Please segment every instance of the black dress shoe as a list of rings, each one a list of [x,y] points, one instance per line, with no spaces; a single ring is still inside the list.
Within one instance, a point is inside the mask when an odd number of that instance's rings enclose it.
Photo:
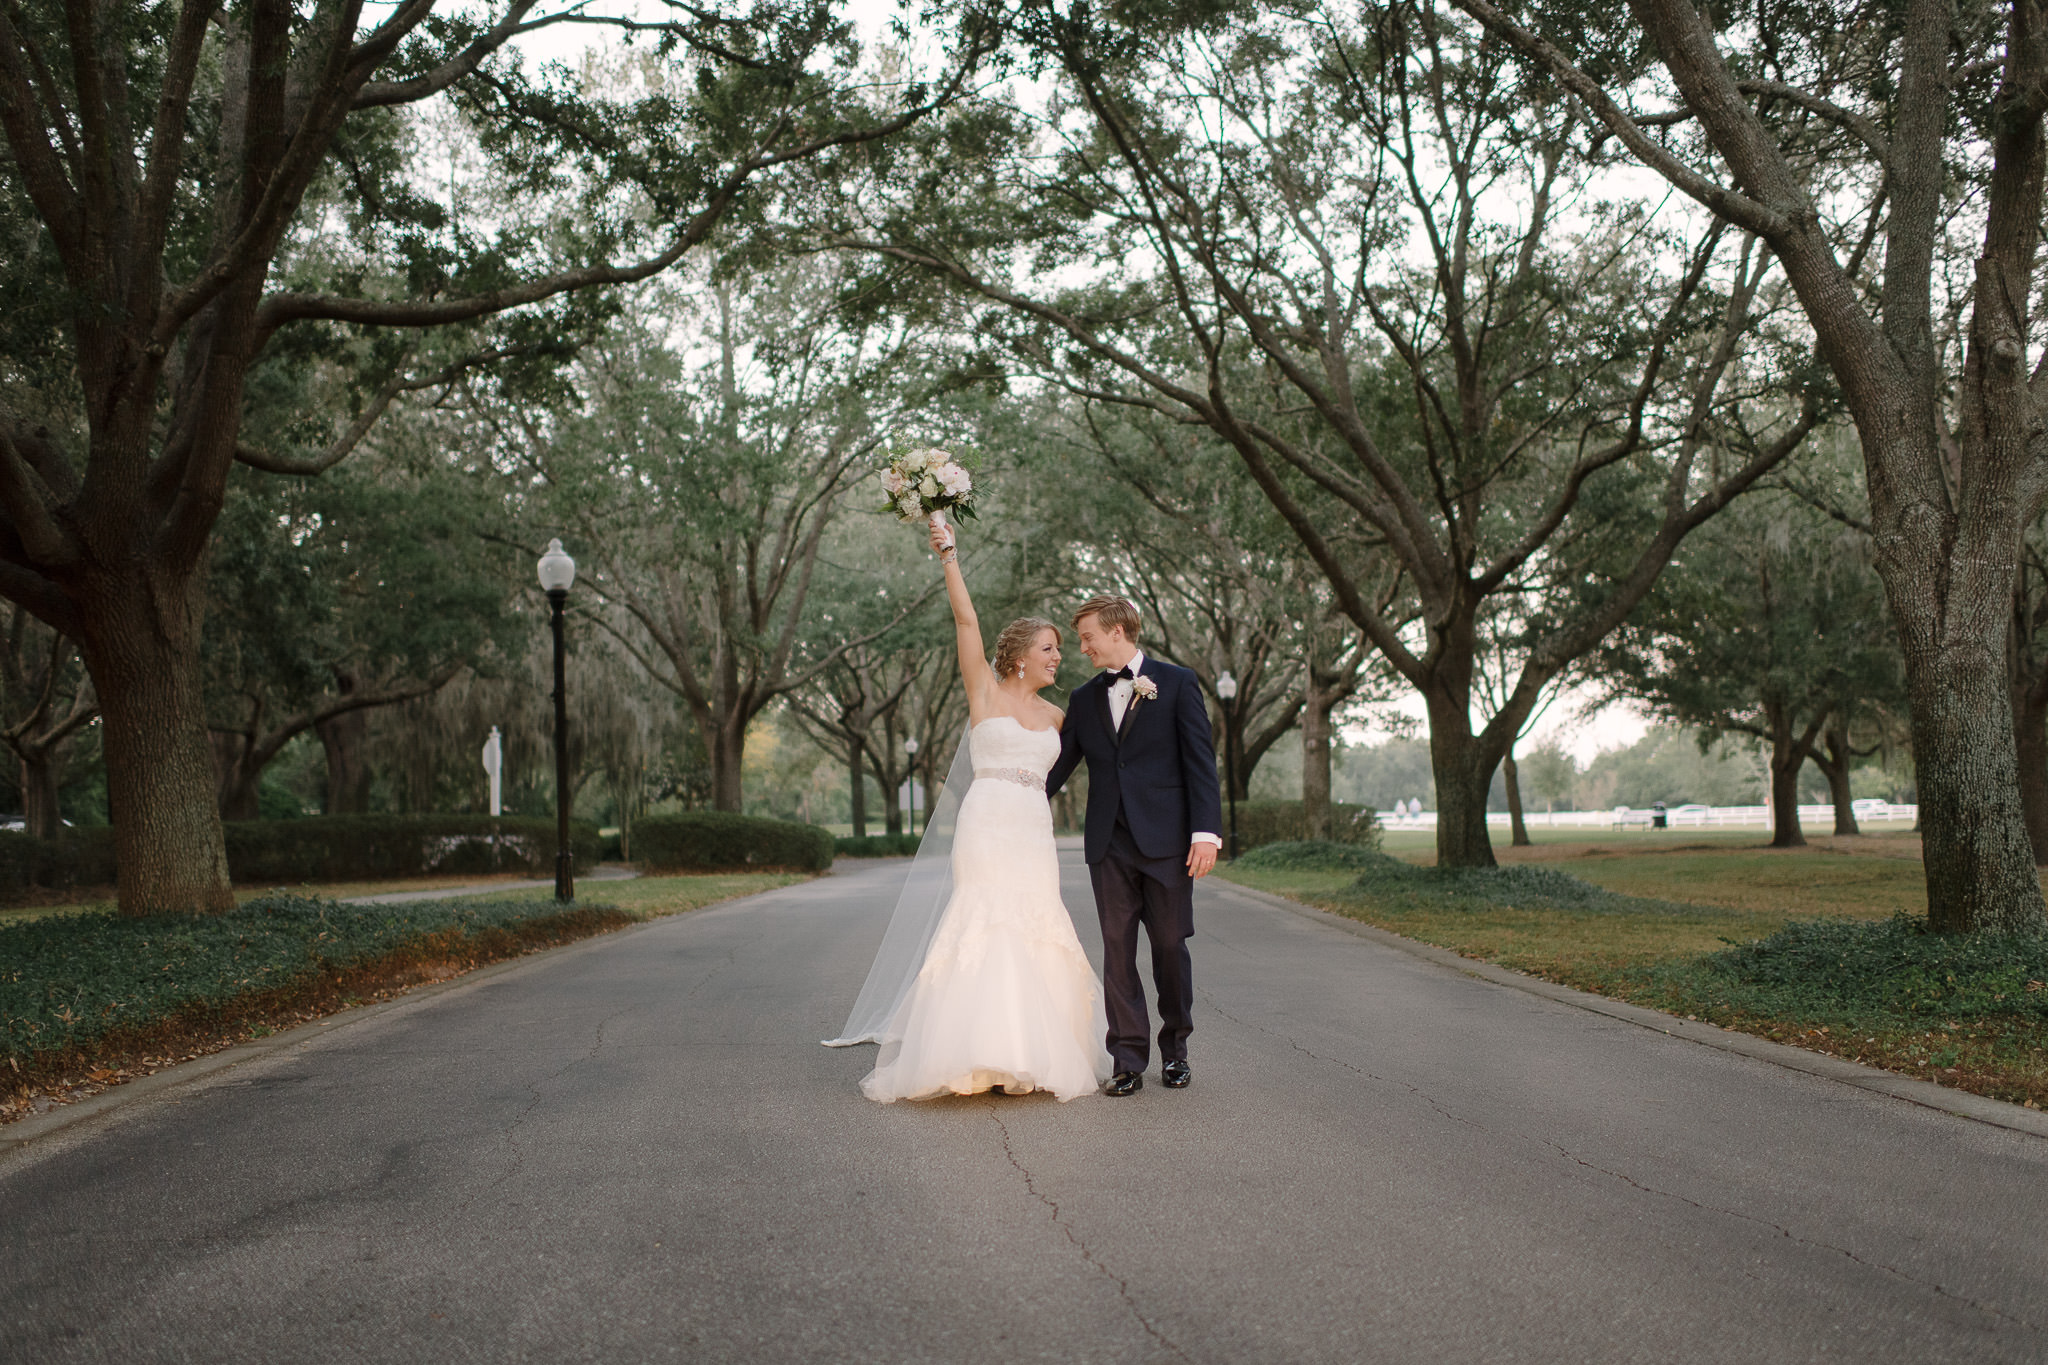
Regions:
[[[1137,1072],[1117,1072],[1104,1087],[1102,1093],[1108,1096],[1121,1097],[1133,1094],[1142,1088],[1143,1082],[1142,1074]]]
[[[1162,1068],[1162,1084],[1168,1088],[1185,1088],[1190,1084],[1191,1072],[1188,1062],[1184,1060],[1165,1061]]]

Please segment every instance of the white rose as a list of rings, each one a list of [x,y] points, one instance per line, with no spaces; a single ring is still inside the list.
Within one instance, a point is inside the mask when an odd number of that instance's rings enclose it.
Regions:
[[[918,487],[920,493],[926,498],[933,498],[939,495],[940,487],[936,479],[931,474],[926,474],[920,481]]]

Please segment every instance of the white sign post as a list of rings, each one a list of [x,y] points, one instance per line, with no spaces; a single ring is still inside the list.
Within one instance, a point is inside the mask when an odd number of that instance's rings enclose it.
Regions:
[[[501,735],[498,727],[493,726],[482,752],[482,762],[489,779],[489,801],[490,813],[494,818],[503,814],[501,801],[503,760]]]

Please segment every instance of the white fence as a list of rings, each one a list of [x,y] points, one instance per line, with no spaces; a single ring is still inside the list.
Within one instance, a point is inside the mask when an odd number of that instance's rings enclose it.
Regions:
[[[1530,828],[1560,827],[1620,829],[1652,827],[1655,811],[1619,807],[1592,811],[1534,811],[1525,813],[1525,822]],[[1665,813],[1668,828],[1741,827],[1769,828],[1771,821],[1768,805],[1721,807],[1686,805],[1668,809]],[[1860,801],[1854,804],[1858,823],[1917,823],[1918,805]],[[1391,811],[1376,812],[1384,829],[1434,829],[1438,819],[1435,811],[1398,815]],[[1831,804],[1800,805],[1798,814],[1803,827],[1825,822],[1831,828],[1835,810]],[[1487,817],[1489,825],[1507,827],[1511,821],[1506,811],[1489,811]]]

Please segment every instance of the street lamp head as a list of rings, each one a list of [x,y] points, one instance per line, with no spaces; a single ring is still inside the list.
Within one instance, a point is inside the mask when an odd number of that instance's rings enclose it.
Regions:
[[[919,749],[919,743],[915,736],[910,736],[905,739],[903,748],[907,756],[914,757]]]
[[[538,561],[538,575],[541,586],[548,593],[567,592],[574,582],[576,570],[575,562],[564,550],[559,537],[550,541],[547,550]]]
[[[1225,671],[1219,674],[1215,682],[1215,690],[1217,695],[1222,701],[1227,702],[1234,700],[1238,691],[1237,681],[1229,671]]]

